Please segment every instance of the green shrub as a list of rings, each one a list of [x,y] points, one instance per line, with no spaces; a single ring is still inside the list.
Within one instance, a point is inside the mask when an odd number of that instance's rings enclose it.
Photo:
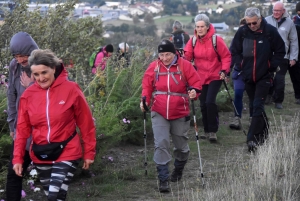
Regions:
[[[88,100],[92,107],[93,116],[96,120],[95,121],[97,130],[98,152],[102,153],[106,151],[107,148],[122,141],[137,144],[141,144],[143,141],[143,114],[139,109],[141,90],[141,84],[144,72],[146,68],[151,61],[144,53],[144,50],[136,50],[132,55],[130,59],[130,63],[128,66],[124,60],[118,60],[114,57],[110,58],[107,63],[106,69],[97,73],[95,77],[84,92],[86,95]]]

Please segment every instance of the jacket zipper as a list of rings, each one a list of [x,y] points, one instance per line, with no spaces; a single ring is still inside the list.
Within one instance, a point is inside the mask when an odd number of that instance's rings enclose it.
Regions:
[[[49,94],[50,86],[47,90],[46,97],[46,115],[48,128],[47,139],[47,140],[50,145],[50,134],[51,130],[50,126],[49,111]]]
[[[167,112],[166,110],[167,114],[166,112],[167,119],[169,119],[169,103],[170,95],[168,95],[167,98]],[[167,68],[168,73],[167,84],[168,88],[168,92],[170,92],[169,82],[170,80],[169,68]]]
[[[253,81],[256,82],[256,40],[252,41],[254,42],[254,46],[253,44],[254,49],[253,52],[254,56],[253,71]]]

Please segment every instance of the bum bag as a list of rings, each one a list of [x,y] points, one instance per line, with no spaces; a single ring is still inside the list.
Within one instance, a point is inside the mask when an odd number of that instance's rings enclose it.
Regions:
[[[40,145],[33,143],[32,148],[32,150],[34,154],[39,160],[46,161],[53,161],[57,160],[63,151],[68,142],[72,140],[75,137],[76,133],[76,129],[73,134],[67,139],[61,142],[53,142],[48,144],[42,145]]]

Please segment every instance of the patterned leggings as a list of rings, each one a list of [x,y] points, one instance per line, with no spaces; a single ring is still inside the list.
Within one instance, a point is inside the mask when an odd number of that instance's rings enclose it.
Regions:
[[[79,161],[80,160],[75,160],[77,161],[63,161],[52,164],[35,164],[41,184],[42,184],[44,191],[47,197],[48,201],[62,201],[66,200],[67,190],[68,192],[68,187],[72,178],[73,177],[78,165]]]

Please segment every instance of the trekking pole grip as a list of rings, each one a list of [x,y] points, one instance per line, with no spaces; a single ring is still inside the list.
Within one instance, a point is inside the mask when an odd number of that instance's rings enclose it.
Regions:
[[[146,96],[143,96],[142,98],[143,106],[146,112],[150,110],[149,109],[147,105],[146,104]]]

